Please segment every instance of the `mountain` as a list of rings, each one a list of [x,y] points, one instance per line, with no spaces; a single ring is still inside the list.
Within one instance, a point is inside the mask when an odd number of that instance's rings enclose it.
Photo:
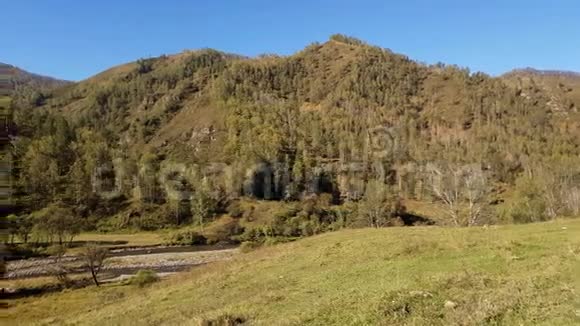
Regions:
[[[0,68],[3,72],[3,74],[8,75],[12,83],[14,88],[17,88],[25,85],[31,87],[39,89],[51,89],[71,84],[71,82],[37,74],[29,72],[9,64],[3,63],[0,62]]]
[[[47,189],[37,189],[35,203],[40,207],[74,188],[68,182],[90,184],[89,174],[100,164],[110,165],[119,160],[125,163],[123,197],[131,203],[149,193],[147,202],[162,206],[170,202],[165,190],[155,179],[134,183],[144,171],[165,175],[181,189],[194,189],[202,184],[231,199],[244,195],[262,199],[295,200],[313,193],[331,193],[336,203],[362,198],[368,180],[377,179],[390,185],[403,198],[415,200],[431,198],[428,172],[433,164],[480,165],[489,175],[496,196],[495,203],[503,202],[510,190],[516,188],[518,179],[544,171],[565,171],[573,173],[580,154],[580,118],[578,96],[580,85],[574,75],[537,73],[522,70],[496,78],[452,65],[423,65],[409,58],[346,36],[334,35],[324,44],[315,43],[290,56],[267,55],[249,58],[206,49],[140,60],[112,68],[86,80],[52,89],[42,94],[42,99],[22,103],[22,107],[35,107],[41,110],[26,110],[16,119],[23,139],[38,140],[37,145],[20,149],[31,159],[44,152],[38,163],[54,160],[54,180],[60,180],[61,194],[46,195]],[[84,175],[83,183],[71,171]],[[111,210],[104,215],[116,214],[116,207]],[[120,182],[117,176],[111,182]]]
[[[553,110],[546,115],[555,113],[570,114],[577,112],[577,94],[579,87],[575,78],[559,75],[530,73],[505,75],[501,78],[493,78],[452,66],[430,67],[418,64],[403,56],[347,38],[335,38],[323,44],[316,44],[290,57],[269,56],[250,59],[209,50],[187,52],[176,55],[147,59],[113,68],[85,81],[78,83],[55,95],[48,105],[94,125],[105,122],[108,128],[128,143],[154,147],[170,154],[201,145],[198,138],[211,129],[217,147],[221,149],[231,129],[226,124],[232,105],[273,106],[293,106],[299,116],[333,113],[344,115],[343,123],[356,114],[361,114],[377,124],[404,125],[401,119],[413,119],[420,125],[429,120],[429,127],[423,130],[419,125],[413,132],[426,133],[432,138],[460,139],[467,134],[473,134],[471,126],[476,114],[486,115],[487,122],[504,115],[516,117],[512,102],[525,106],[546,104]],[[504,100],[511,98],[500,108],[485,101]],[[338,157],[336,149],[324,155]],[[526,96],[514,96],[515,91],[523,91]],[[536,87],[532,96],[524,91]],[[506,117],[496,123],[506,123]],[[369,126],[361,126],[355,126],[360,130]],[[551,121],[558,118],[546,117]]]
[[[3,63],[0,63],[0,74],[7,80],[9,84],[2,88],[4,95],[9,95],[16,104],[21,107],[30,106],[30,104],[39,105],[45,100],[45,95],[57,88],[72,84],[71,82],[37,74],[32,73],[11,65]]]

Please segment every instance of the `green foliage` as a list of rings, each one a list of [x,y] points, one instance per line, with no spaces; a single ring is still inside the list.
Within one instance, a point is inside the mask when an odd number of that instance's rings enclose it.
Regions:
[[[156,282],[160,279],[156,272],[151,270],[139,270],[135,275],[128,280],[128,284],[135,285],[141,288]]]
[[[508,211],[509,217],[514,223],[527,223],[547,220],[548,216],[546,213],[546,202],[541,196],[540,189],[533,179],[525,177],[516,181],[516,192],[513,200],[510,204]]]
[[[460,165],[477,161],[490,172],[489,185],[497,202],[509,200],[507,219],[523,222],[579,213],[579,200],[563,194],[576,194],[573,181],[578,172],[543,177],[534,190],[545,195],[538,196],[518,190],[512,203],[498,188],[519,189],[515,179],[539,166],[548,171],[557,162],[579,166],[580,144],[573,99],[563,95],[565,107],[553,109],[552,93],[538,83],[492,77],[452,65],[424,66],[404,57],[344,35],[333,35],[330,42],[315,44],[294,55],[285,57],[271,56],[249,59],[209,49],[140,60],[133,64],[112,69],[90,79],[58,89],[43,87],[23,90],[13,102],[19,137],[14,143],[16,194],[24,215],[60,202],[73,209],[75,218],[94,228],[100,221],[115,216],[111,227],[151,230],[178,225],[193,224],[203,228],[225,212],[241,220],[252,212],[228,204],[244,194],[257,199],[299,201],[305,205],[273,217],[271,221],[247,227],[241,240],[263,242],[269,239],[302,237],[345,227],[397,225],[401,209],[397,198],[427,200],[429,184],[423,168],[431,161]],[[163,165],[183,163],[191,171],[170,179],[160,175]],[[311,195],[329,195],[337,206],[308,203]],[[206,172],[215,163],[226,163],[230,167],[218,173]],[[178,198],[168,195],[168,187],[177,185],[183,196]],[[382,194],[370,180],[378,179],[389,190]],[[556,85],[565,94],[574,93],[574,87]],[[375,130],[384,131],[386,139],[376,139]],[[352,165],[360,165],[359,171],[351,171]],[[357,205],[348,202],[361,199]]]
[[[218,195],[211,193],[209,189],[206,185],[201,185],[195,189],[192,195],[191,202],[191,212],[195,223],[201,226],[213,217],[218,208],[219,200]]]
[[[394,196],[392,191],[383,183],[372,179],[366,186],[365,194],[358,207],[359,223],[368,227],[383,227],[393,223],[393,219],[402,212],[403,207],[400,204],[399,199]]]
[[[45,253],[49,255],[49,256],[62,257],[66,252],[66,247],[60,244],[55,244],[50,246],[45,249]]]
[[[241,243],[239,249],[242,253],[247,253],[252,251],[260,247],[261,244],[253,241],[245,241]]]
[[[61,204],[51,204],[42,210],[34,214],[34,227],[40,234],[45,235],[49,242],[58,241],[59,245],[72,242],[75,236],[79,234],[82,228],[82,221],[77,218],[71,209]]]
[[[207,243],[206,237],[196,231],[192,230],[185,229],[183,230],[179,230],[172,233],[168,236],[167,243],[171,245],[203,245]]]
[[[351,45],[366,45],[363,41],[356,38],[347,36],[342,34],[332,34],[329,39],[334,41],[343,43]]]
[[[22,243],[26,244],[28,241],[34,225],[33,217],[30,215],[22,215],[18,216],[13,214],[9,214],[5,219],[6,224],[8,233],[10,237],[10,243],[14,243],[15,237],[17,237]]]
[[[145,74],[150,72],[153,70],[153,66],[156,60],[157,59],[152,58],[149,58],[145,59],[141,59],[137,60],[137,73],[141,74]]]

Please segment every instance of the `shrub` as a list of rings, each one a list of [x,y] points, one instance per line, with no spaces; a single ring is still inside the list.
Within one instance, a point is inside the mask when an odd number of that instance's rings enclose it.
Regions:
[[[206,239],[207,244],[226,243],[238,242],[234,237],[240,234],[245,230],[240,226],[238,220],[231,218],[226,216],[210,225],[208,228],[204,229],[204,235]]]
[[[503,218],[510,222],[519,223],[526,223],[542,221],[548,219],[546,212],[546,203],[544,199],[541,195],[542,193],[537,181],[524,175],[524,177],[517,178],[514,196],[507,202],[507,206],[504,212],[502,212]]]
[[[244,232],[240,235],[234,238],[242,242],[261,242],[266,236],[266,232],[264,232],[264,228],[260,227],[249,227],[244,230]]]
[[[66,252],[66,247],[63,245],[56,244],[50,246],[45,249],[45,253],[50,256],[58,257],[62,257]]]
[[[149,72],[153,70],[153,65],[156,59],[154,58],[148,58],[144,59],[139,59],[137,62],[137,67],[136,72],[139,74],[144,74]]]
[[[244,212],[244,211],[238,201],[234,201],[236,202],[232,202],[227,208],[227,212],[231,217],[236,218],[240,218],[243,216]]]
[[[243,316],[227,314],[219,316],[215,318],[207,319],[203,319],[200,324],[202,326],[228,326],[245,325],[247,322],[247,318]]]
[[[348,36],[341,34],[334,34],[330,36],[330,40],[351,45],[362,45],[366,44],[363,41],[353,37]]]
[[[136,275],[131,278],[128,283],[132,285],[136,285],[140,287],[143,287],[147,285],[158,281],[159,277],[155,271],[149,270],[139,270],[136,274]]]
[[[97,225],[95,227],[96,231],[104,233],[113,232],[117,230],[123,226],[121,223],[120,219],[118,216],[114,216],[114,217],[98,219],[95,224]]]
[[[49,255],[46,252],[46,248],[42,247],[41,245],[37,245],[29,243],[25,244],[20,244],[8,245],[7,248],[8,252],[10,252],[11,256],[18,257],[25,259],[33,257],[44,257]]]
[[[170,234],[169,238],[167,242],[171,245],[202,245],[207,244],[207,240],[205,236],[201,235],[199,232],[191,230],[180,230]]]
[[[146,215],[139,216],[139,217],[132,220],[133,226],[140,230],[147,231],[152,231],[157,230],[161,228],[165,225],[161,219],[160,221],[160,217],[155,215],[145,214]]]
[[[244,243],[243,241],[239,248],[242,253],[246,253],[252,251],[261,246],[262,245],[258,242],[252,241],[245,241]]]

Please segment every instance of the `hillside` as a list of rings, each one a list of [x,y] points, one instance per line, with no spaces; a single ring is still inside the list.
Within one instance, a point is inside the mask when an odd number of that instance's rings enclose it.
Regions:
[[[517,86],[523,88],[536,86],[551,96],[549,105],[554,111],[563,112],[572,112],[577,113],[580,109],[580,73],[565,71],[546,71],[530,69],[515,70],[503,76],[507,81],[517,84]]]
[[[52,89],[70,84],[71,82],[29,72],[14,66],[4,63],[0,63],[5,69],[7,68],[11,70],[11,74],[12,76],[11,80],[15,88],[26,85],[40,90],[45,89]]]
[[[422,65],[405,56],[341,35],[334,35],[326,42],[313,44],[290,56],[269,55],[250,58],[208,49],[144,59],[112,68],[86,80],[46,91],[30,101],[15,104],[19,136],[15,146],[20,214],[28,214],[57,204],[71,210],[88,229],[133,227],[144,230],[177,225],[201,224],[231,213],[232,204],[247,197],[259,200],[306,202],[309,198],[327,196],[332,207],[317,211],[309,208],[285,210],[282,224],[294,220],[293,231],[278,229],[279,234],[319,233],[340,226],[360,225],[361,213],[351,207],[373,191],[389,193],[378,199],[388,208],[381,212],[381,225],[394,225],[405,213],[405,203],[443,204],[433,192],[434,179],[450,179],[461,168],[463,177],[481,175],[477,182],[485,196],[476,196],[486,210],[470,210],[479,216],[467,217],[470,199],[458,198],[458,212],[450,212],[455,225],[542,221],[560,216],[580,214],[580,190],[576,181],[580,176],[580,122],[576,95],[580,87],[575,76],[521,72],[496,78],[451,65]],[[251,220],[251,212],[232,212]],[[295,231],[299,226],[310,231]],[[426,217],[443,220],[439,215]]]
[[[72,84],[71,82],[37,74],[26,71],[10,64],[0,63],[0,73],[6,82],[2,90],[5,96],[10,96],[13,107],[20,108],[27,108],[40,105],[44,103],[51,92],[56,89]]]
[[[232,261],[200,267],[185,275],[180,275],[145,288],[119,285],[83,289],[12,301],[5,311],[9,324],[45,324],[126,325],[138,323],[152,325],[237,325],[243,322],[252,325],[448,325],[452,324],[471,325],[571,325],[580,321],[580,303],[577,292],[580,288],[580,221],[576,219],[526,225],[483,228],[447,228],[429,227],[349,230],[324,234],[288,244],[273,246],[238,256]]]

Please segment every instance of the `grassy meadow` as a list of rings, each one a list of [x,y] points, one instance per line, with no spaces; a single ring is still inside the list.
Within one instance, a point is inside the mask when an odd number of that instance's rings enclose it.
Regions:
[[[425,227],[347,230],[319,235],[291,243],[262,248],[236,257],[231,261],[207,265],[143,288],[129,285],[110,285],[73,290],[9,301],[5,313],[7,324],[153,325],[232,325],[243,323],[254,325],[559,325],[572,325],[580,323],[580,219],[568,219],[536,224],[467,228]]]

